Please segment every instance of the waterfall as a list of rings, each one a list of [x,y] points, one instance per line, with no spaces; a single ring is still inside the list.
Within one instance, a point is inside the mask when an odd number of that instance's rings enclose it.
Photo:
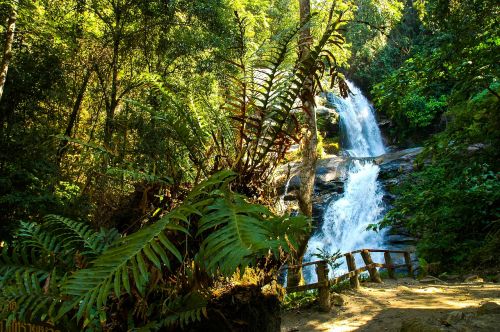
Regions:
[[[328,103],[336,109],[340,117],[343,150],[349,160],[349,164],[345,176],[344,192],[338,199],[331,201],[325,210],[322,224],[310,240],[305,257],[306,262],[319,259],[313,255],[319,251],[328,254],[334,254],[338,249],[342,253],[364,248],[375,248],[380,247],[383,241],[383,234],[372,231],[365,231],[369,224],[377,223],[384,213],[383,194],[381,186],[377,179],[379,171],[379,166],[373,163],[368,157],[376,157],[386,152],[374,114],[373,108],[358,88],[349,82],[348,84],[352,94],[347,99],[341,99],[330,93],[326,96]],[[305,279],[314,283],[316,276],[311,270],[305,270]],[[336,271],[342,273],[346,271],[346,267],[342,266]]]
[[[285,184],[284,190],[283,194],[279,197],[279,201],[278,208],[280,211],[285,212],[287,207],[285,200],[285,198],[288,193],[289,188],[292,177],[289,176]]]
[[[336,97],[333,93],[328,93],[327,98],[328,103],[336,109],[340,117],[341,130],[344,141],[342,142],[344,151],[351,157],[375,157],[386,153],[382,140],[381,134],[376,121],[373,108],[369,102],[363,95],[359,89],[349,82],[348,85],[352,93],[348,98],[344,99]]]

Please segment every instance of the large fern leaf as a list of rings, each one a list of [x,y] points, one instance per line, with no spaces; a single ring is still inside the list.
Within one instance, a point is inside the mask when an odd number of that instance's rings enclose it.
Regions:
[[[275,253],[277,257],[279,249],[290,249],[290,240],[283,237],[287,230],[292,243],[295,236],[307,230],[307,220],[302,217],[276,217],[268,209],[261,205],[248,203],[243,196],[235,194],[227,194],[215,200],[207,209],[206,213],[200,220],[198,236],[204,233],[208,234],[202,244],[198,258],[200,265],[205,267],[208,271],[214,273],[218,271],[226,275],[231,274],[239,267],[245,267],[253,264],[257,258],[265,256],[270,252]]]
[[[140,293],[144,293],[145,287],[149,280],[149,262],[160,270],[164,266],[170,268],[170,261],[169,254],[174,256],[177,260],[182,261],[182,256],[178,250],[167,237],[166,232],[170,230],[188,232],[179,222],[185,220],[192,211],[181,208],[177,208],[152,225],[148,226],[129,236],[124,237],[116,242],[113,246],[101,254],[92,264],[90,268],[80,270],[70,277],[67,283],[63,285],[63,292],[69,295],[80,297],[82,301],[78,313],[78,319],[90,312],[92,307],[103,308],[112,290],[118,298],[124,290],[131,294],[131,287],[135,286]]]
[[[133,287],[142,295],[148,282],[151,268],[161,269],[166,268],[170,269],[172,256],[181,263],[183,258],[180,252],[168,238],[168,231],[188,233],[185,225],[189,223],[189,216],[194,215],[201,215],[201,210],[211,201],[202,199],[215,189],[224,185],[234,178],[234,173],[227,171],[216,174],[193,189],[183,204],[172,210],[152,225],[147,226],[135,233],[120,239],[98,257],[89,268],[80,270],[73,274],[62,287],[63,293],[80,299],[77,315],[78,320],[91,312],[92,308],[96,308],[101,313],[101,319],[105,319],[103,308],[109,296],[114,293],[117,298],[124,292],[130,294]]]

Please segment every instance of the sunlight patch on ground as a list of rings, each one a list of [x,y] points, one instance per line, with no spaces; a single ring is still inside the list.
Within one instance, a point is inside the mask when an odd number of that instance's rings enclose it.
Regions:
[[[282,332],[328,331],[333,332],[364,331],[398,331],[403,320],[416,317],[438,321],[441,316],[455,310],[475,311],[483,302],[492,301],[500,304],[500,285],[496,284],[472,285],[463,284],[455,285],[444,284],[434,285],[423,285],[412,279],[401,279],[397,281],[388,281],[383,284],[367,284],[357,291],[347,291],[347,304],[342,307],[334,307],[330,313],[320,313],[313,309],[284,313],[282,320]]]

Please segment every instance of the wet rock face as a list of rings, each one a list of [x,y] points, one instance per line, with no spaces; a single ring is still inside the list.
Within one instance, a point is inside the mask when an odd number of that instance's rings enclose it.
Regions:
[[[342,175],[346,167],[347,159],[341,156],[332,156],[334,157],[323,159],[318,161],[316,169],[315,184],[315,194],[318,195],[331,193],[333,191],[338,192],[343,190],[343,182]],[[292,163],[290,171],[291,177],[288,186],[288,192],[300,189],[299,163]],[[278,191],[280,194],[284,193],[285,183]]]
[[[315,226],[321,225],[323,214],[326,208],[331,201],[339,198],[344,192],[344,183],[349,164],[353,158],[342,156],[332,156],[330,158],[319,160],[316,168],[315,187],[313,199],[313,218]],[[393,152],[391,152],[375,158],[355,158],[361,160],[372,160],[380,166],[379,178],[385,190],[384,201],[388,208],[397,197],[389,191],[391,188],[398,185],[404,178],[414,170],[414,163],[417,156],[422,150],[422,148],[414,148]],[[397,249],[413,249],[416,239],[410,236],[404,228],[392,227],[386,234],[385,242],[389,247]],[[300,178],[298,175],[299,167],[299,163],[294,163],[289,165],[289,170],[291,177],[288,186],[287,194],[283,197],[285,202],[293,204],[296,201],[297,193],[300,187]],[[277,191],[282,195],[284,194],[285,184]],[[284,167],[281,173],[286,175],[289,171]]]
[[[389,209],[391,205],[397,197],[397,196],[391,193],[391,188],[399,185],[408,175],[414,171],[414,165],[416,157],[423,149],[419,147],[394,152],[390,152],[379,157],[375,158],[375,163],[379,164],[380,169],[379,174],[379,178],[384,189],[384,201]],[[390,248],[409,250],[414,250],[417,239],[412,236],[403,226],[393,225],[388,230],[385,236],[385,242]]]
[[[375,159],[375,161],[380,167],[379,179],[381,179],[384,186],[388,187],[398,185],[404,177],[411,173],[414,169],[415,160],[418,154],[423,150],[419,147],[385,154]]]

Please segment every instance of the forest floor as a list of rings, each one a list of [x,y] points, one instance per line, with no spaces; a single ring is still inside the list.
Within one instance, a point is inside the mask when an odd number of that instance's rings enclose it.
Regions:
[[[349,290],[342,293],[344,305],[337,307],[333,307],[329,313],[318,312],[316,308],[293,310],[283,313],[281,332],[326,331],[338,332],[351,331],[406,331],[410,332],[457,331],[465,332],[474,331],[500,331],[500,283],[452,283],[438,282],[434,284],[423,284],[415,280],[406,278],[396,280],[384,280],[383,284],[369,283],[363,283],[359,290]]]

